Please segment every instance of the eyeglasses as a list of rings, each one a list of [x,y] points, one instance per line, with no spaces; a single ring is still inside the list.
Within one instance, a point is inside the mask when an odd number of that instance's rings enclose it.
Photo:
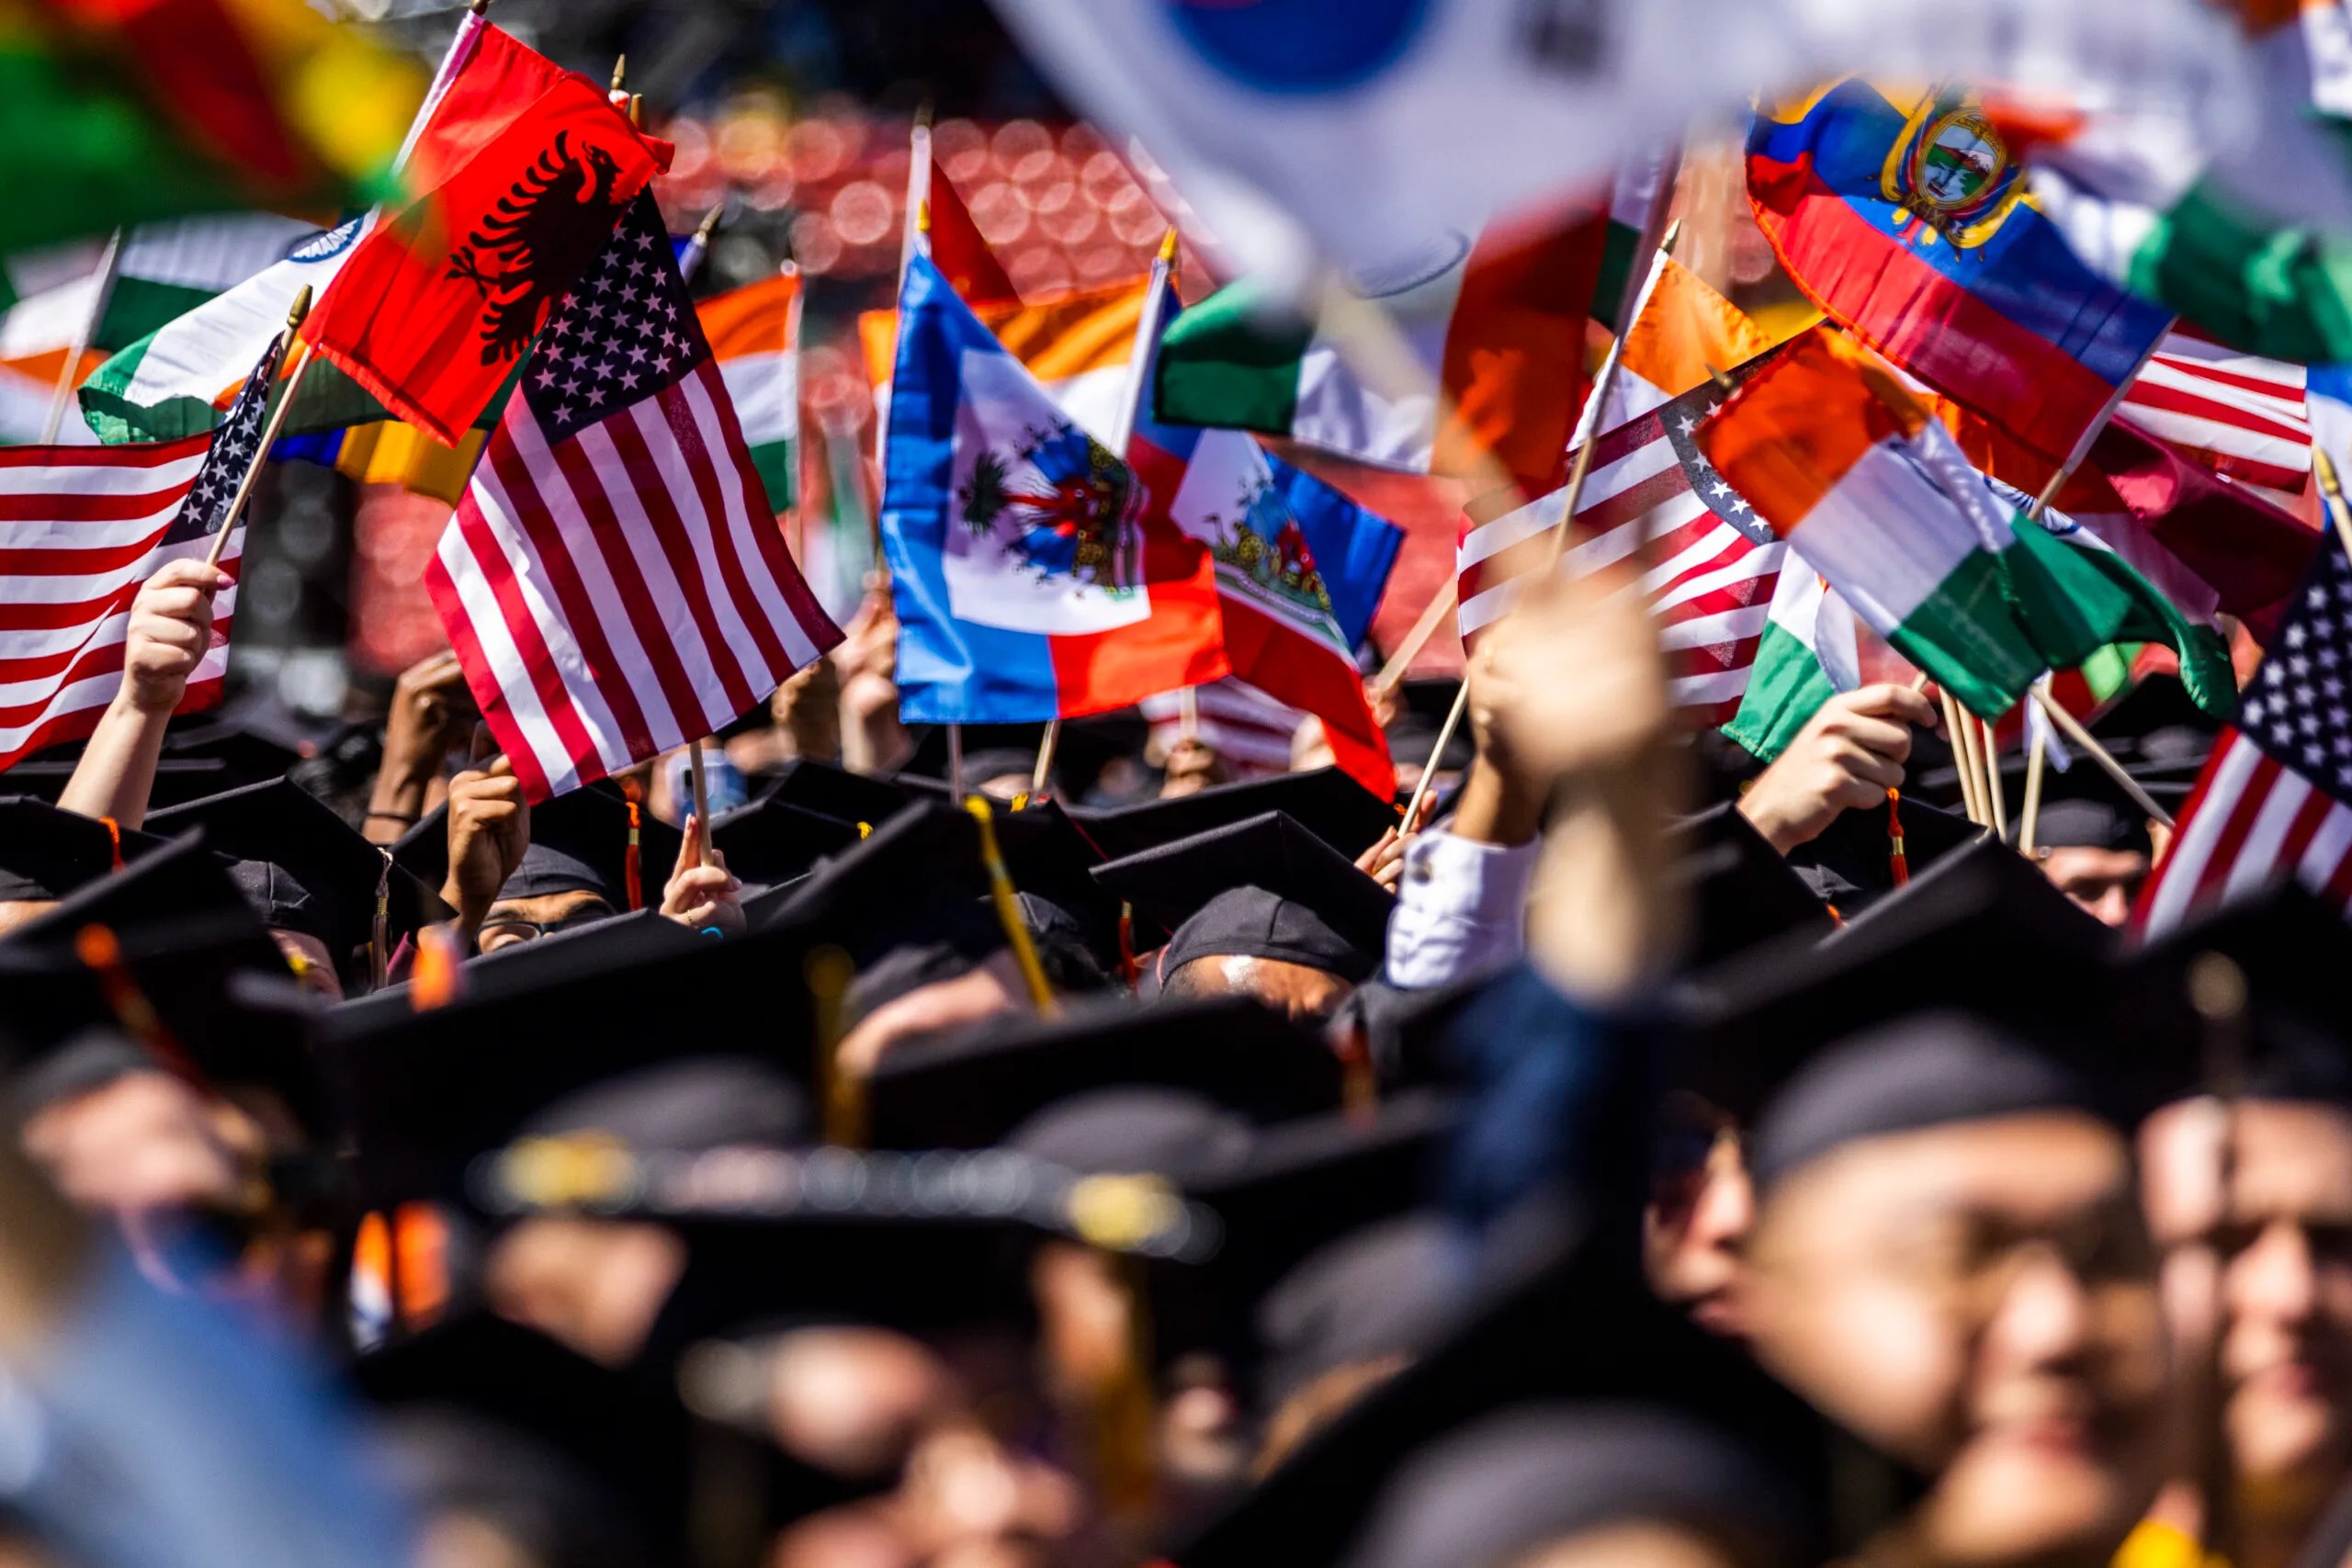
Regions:
[[[556,921],[537,922],[508,917],[502,917],[487,921],[478,930],[477,942],[479,951],[485,953],[594,923],[612,918],[616,911],[600,905],[571,914]]]

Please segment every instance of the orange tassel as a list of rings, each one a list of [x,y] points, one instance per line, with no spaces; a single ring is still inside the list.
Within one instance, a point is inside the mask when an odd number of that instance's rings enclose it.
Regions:
[[[157,1012],[123,956],[118,938],[108,927],[95,923],[82,927],[75,936],[76,957],[95,975],[104,998],[120,1028],[164,1069],[209,1093],[209,1084]]]
[[[115,872],[124,869],[120,829],[117,820],[109,816],[99,818],[107,830],[110,840],[110,869]]]
[[[629,909],[635,911],[644,908],[640,845],[640,824],[639,805],[633,793],[628,802],[628,831],[625,864],[626,889]]]
[[[1899,813],[1900,796],[1899,790],[1890,787],[1887,791],[1888,806],[1888,831],[1890,845],[1889,863],[1892,884],[1898,888],[1908,884],[1909,874],[1905,836]]]

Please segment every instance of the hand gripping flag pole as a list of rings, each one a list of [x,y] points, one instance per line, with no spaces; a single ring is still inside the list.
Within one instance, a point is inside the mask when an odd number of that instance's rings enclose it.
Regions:
[[[205,561],[209,567],[217,567],[255,480],[294,402],[314,356],[305,351],[297,333],[313,299],[311,286],[304,285],[293,301],[279,345],[281,355],[296,356],[294,369],[285,379],[261,434],[259,443],[219,526]]]

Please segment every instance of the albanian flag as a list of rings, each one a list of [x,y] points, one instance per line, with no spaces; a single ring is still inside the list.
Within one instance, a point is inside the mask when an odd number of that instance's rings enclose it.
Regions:
[[[485,28],[419,137],[405,173],[419,199],[372,227],[304,324],[301,335],[400,418],[454,447],[510,376],[542,324],[610,236],[629,202],[668,160],[668,145],[639,135],[597,83],[560,69],[493,27]],[[611,313],[622,318],[629,303],[616,298]]]

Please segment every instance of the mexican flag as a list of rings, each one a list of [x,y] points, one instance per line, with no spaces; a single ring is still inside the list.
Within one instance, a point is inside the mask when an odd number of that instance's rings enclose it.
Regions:
[[[799,430],[797,347],[799,283],[797,273],[788,272],[704,299],[695,310],[738,414],[751,455],[764,484],[772,512],[795,504],[796,454]]]
[[[2047,670],[2075,666],[2121,635],[2156,595],[2109,551],[2097,560],[2001,502],[1924,403],[1871,351],[1841,334],[1818,327],[1788,344],[1699,429],[1698,445],[1738,493],[1871,627],[1980,716],[1997,718]]]
[[[1764,761],[1775,761],[1831,695],[1860,686],[1860,661],[1853,612],[1821,576],[1793,559],[1779,575],[1749,681],[1737,713],[1722,731]]]
[[[1490,457],[1530,495],[1557,488],[1585,384],[1585,325],[1601,273],[1607,219],[1583,216],[1488,222],[1472,240],[1448,232],[1380,280],[1360,280],[1355,310],[1368,303],[1385,312],[1409,346],[1419,376],[1407,384],[1375,386],[1362,378],[1340,350],[1344,321],[1327,312],[1306,321],[1285,316],[1267,288],[1245,278],[1188,310],[1166,336],[1157,363],[1152,413],[1162,423],[1249,429],[1383,468],[1418,473],[1473,476]]]

